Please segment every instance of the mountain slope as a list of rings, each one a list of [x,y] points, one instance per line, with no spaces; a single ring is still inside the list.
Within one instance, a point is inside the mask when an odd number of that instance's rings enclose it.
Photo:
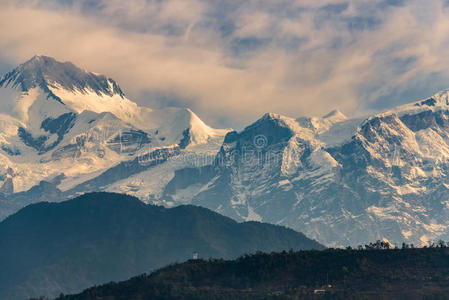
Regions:
[[[239,133],[234,132],[227,135],[213,166],[194,170],[187,168],[176,172],[175,176],[165,189],[163,197],[204,206],[238,220],[258,220],[304,230],[306,234],[325,244],[342,246],[363,244],[370,240],[385,239],[397,244],[406,241],[420,245],[432,240],[449,238],[448,224],[449,208],[447,200],[449,196],[449,120],[448,91],[443,91],[430,98],[362,119],[347,119],[336,111],[322,118],[305,118],[293,119],[274,114],[268,114]],[[192,177],[195,172],[203,175]]]
[[[191,110],[175,108],[156,110],[138,106],[126,97],[116,82],[109,78],[80,69],[69,63],[61,63],[47,57],[35,57],[3,77],[0,89],[0,190],[3,197],[0,203],[0,219],[28,204],[39,200],[60,201],[86,192],[105,191],[131,194],[146,202],[171,207],[184,204],[200,205],[240,221],[255,220],[284,225],[301,231],[327,245],[341,246],[362,244],[372,240],[385,239],[395,243],[405,241],[419,245],[438,238],[449,239],[449,180],[449,91],[443,91],[430,98],[398,107],[388,111],[361,118],[349,118],[336,110],[322,117],[306,117],[294,118],[268,113],[240,132],[214,129],[205,124]]]
[[[115,280],[121,280],[178,261],[183,261],[192,257],[192,253],[196,251],[203,257],[216,257],[231,258],[247,253],[258,251],[276,251],[292,249],[323,249],[321,245],[290,229],[266,224],[251,222],[241,224],[203,208],[192,206],[181,206],[170,209],[145,204],[136,198],[126,195],[103,193],[93,193],[60,203],[39,203],[28,206],[0,223],[0,299],[22,299],[36,295],[57,295],[61,292],[72,293],[92,285]]]
[[[449,290],[447,274],[449,269],[448,258],[449,253],[447,248],[429,248],[425,249],[361,250],[337,250],[289,252],[282,253],[260,254],[242,257],[234,261],[212,260],[214,261],[193,260],[161,269],[149,275],[142,275],[123,282],[106,284],[88,289],[77,295],[60,296],[57,300],[82,300],[105,299],[115,300],[138,299],[341,299],[445,299]],[[314,293],[320,289],[323,293]]]
[[[0,82],[0,86],[9,86],[18,87],[25,92],[35,87],[39,87],[47,91],[52,87],[58,85],[67,90],[73,91],[77,90],[85,92],[88,90],[95,90],[99,95],[104,94],[111,96],[115,94],[124,97],[123,93],[115,81],[102,75],[87,72],[77,67],[69,62],[62,63],[58,62],[52,58],[44,56],[35,56],[26,63],[19,66],[19,67],[5,75]]]
[[[10,209],[0,211],[0,219],[4,217],[17,206],[17,197],[21,198],[28,191],[29,204],[32,198],[43,198],[32,189],[44,182],[51,185],[67,197],[76,195],[79,191],[84,192],[82,184],[97,177],[121,164],[138,160],[144,166],[146,162],[141,159],[164,152],[180,154],[186,152],[198,155],[217,152],[228,130],[213,129],[200,120],[190,109],[168,108],[157,110],[139,106],[127,98],[117,83],[111,78],[81,69],[69,62],[59,62],[52,58],[44,56],[35,56],[8,73],[0,79],[0,192],[12,201]],[[107,181],[104,185],[112,185],[115,181]],[[167,172],[174,172],[173,167],[169,166]]]

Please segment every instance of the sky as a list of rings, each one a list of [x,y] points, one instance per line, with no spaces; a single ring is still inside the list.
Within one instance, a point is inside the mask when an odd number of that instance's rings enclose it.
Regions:
[[[61,61],[70,61],[90,71],[104,74],[115,79],[130,99],[153,108],[176,106],[191,108],[207,123],[216,127],[240,128],[251,123],[268,111],[293,117],[306,116],[321,116],[336,108],[349,116],[360,116],[428,97],[449,86],[449,1],[445,0],[240,0],[66,0],[0,0],[0,73],[5,72],[35,55],[49,55]]]

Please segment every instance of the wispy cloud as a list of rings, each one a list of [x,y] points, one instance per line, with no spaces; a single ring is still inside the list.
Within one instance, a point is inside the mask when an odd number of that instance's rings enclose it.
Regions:
[[[6,60],[16,63],[24,61],[36,53],[53,56],[60,60],[70,60],[90,70],[105,73],[117,79],[131,98],[150,105],[164,105],[164,101],[194,108],[207,121],[216,124],[224,119],[230,122],[247,123],[268,110],[293,116],[323,114],[336,107],[348,114],[359,114],[374,108],[382,108],[425,96],[430,90],[449,86],[449,58],[446,54],[449,41],[449,11],[444,1],[354,0],[345,1],[279,0],[235,0],[231,1],[203,0],[61,1],[42,1],[8,1],[0,12],[0,55]]]

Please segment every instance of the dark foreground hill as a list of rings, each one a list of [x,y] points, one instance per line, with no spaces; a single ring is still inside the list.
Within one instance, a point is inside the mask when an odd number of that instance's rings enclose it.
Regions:
[[[258,251],[280,251],[286,249],[323,249],[321,245],[307,238],[302,234],[283,227],[253,222],[239,223],[204,208],[192,206],[182,206],[170,209],[144,204],[136,198],[125,195],[105,193],[91,193],[71,200],[59,203],[44,202],[28,206],[0,223],[0,299],[22,299],[33,296],[55,296],[61,293],[74,293],[90,286],[111,281],[122,280],[176,262],[181,262],[191,258],[193,252],[198,252],[201,257],[234,258],[243,254]]]
[[[449,287],[449,248],[428,248],[427,249],[381,250],[333,250],[289,252],[244,256],[234,261],[214,260],[193,260],[161,269],[148,276],[142,275],[120,283],[111,283],[89,289],[78,295],[62,296],[57,300],[97,300],[101,299],[114,300],[143,299],[315,299],[448,299]]]

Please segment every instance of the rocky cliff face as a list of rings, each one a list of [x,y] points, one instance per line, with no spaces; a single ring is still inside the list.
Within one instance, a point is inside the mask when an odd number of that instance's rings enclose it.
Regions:
[[[7,196],[0,212],[0,219],[5,217],[19,207],[40,199],[52,200],[51,194],[60,197],[69,197],[88,191],[102,190],[114,183],[166,161],[169,157],[178,156],[184,152],[203,152],[216,154],[228,130],[218,130],[205,125],[190,109],[170,108],[155,110],[139,106],[127,98],[117,83],[111,78],[81,69],[69,62],[59,62],[52,58],[43,56],[36,56],[8,73],[0,79],[0,194]]]
[[[227,135],[212,169],[199,180],[179,189],[166,190],[165,196],[173,199],[182,198],[181,194],[194,187],[196,192],[189,191],[192,203],[202,205],[239,220],[259,220],[284,225],[298,229],[328,245],[355,245],[378,239],[384,239],[398,243],[405,241],[417,244],[423,244],[431,240],[448,238],[448,167],[449,141],[447,100],[447,92],[442,92],[429,99],[408,105],[360,120],[348,120],[342,117],[330,124],[326,118],[309,120],[303,118],[295,120],[273,114],[267,115],[240,133],[231,133]],[[172,187],[186,180],[187,172],[178,172],[168,186]]]
[[[125,96],[115,81],[77,68],[69,63],[59,63],[49,58],[36,57],[5,76],[0,82],[0,113],[0,191],[5,198],[1,203],[0,216],[5,216],[34,199],[51,199],[50,194],[63,198],[89,191],[108,191],[132,194],[147,202],[171,206],[189,203],[204,206],[238,220],[257,220],[285,225],[301,231],[327,245],[355,245],[379,239],[420,244],[440,238],[449,240],[449,179],[449,92],[443,91],[430,98],[360,119],[348,119],[340,111],[333,111],[325,116],[295,119],[269,113],[240,132],[211,129],[189,110],[173,108],[157,110],[139,107]]]

